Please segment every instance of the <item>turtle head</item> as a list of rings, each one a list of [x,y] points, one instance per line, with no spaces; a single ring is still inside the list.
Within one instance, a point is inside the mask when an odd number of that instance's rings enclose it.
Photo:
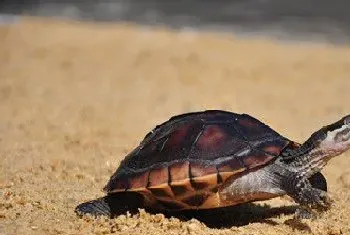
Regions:
[[[322,152],[326,158],[330,158],[338,155],[344,152],[350,148],[350,115],[344,117],[340,120],[334,123],[324,127],[315,133],[310,137],[309,141],[311,141],[313,146],[314,146],[315,150]]]
[[[325,126],[319,130],[313,133],[310,138],[305,141],[300,147],[292,150],[287,149],[287,155],[282,154],[283,158],[285,162],[294,166],[301,169],[298,169],[305,174],[311,176],[322,169],[327,163],[330,159],[336,156],[341,154],[350,149],[350,115],[344,117],[338,121],[332,124]]]

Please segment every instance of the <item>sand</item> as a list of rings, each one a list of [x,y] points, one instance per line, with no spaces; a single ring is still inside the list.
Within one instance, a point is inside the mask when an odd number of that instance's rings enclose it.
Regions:
[[[27,18],[15,25],[1,26],[0,33],[0,234],[198,234],[314,234],[325,235],[350,234],[350,152],[333,159],[323,171],[329,181],[329,193],[335,203],[319,220],[296,222],[292,220],[292,202],[286,197],[272,200],[255,206],[221,212],[211,211],[203,218],[167,218],[160,214],[150,214],[141,209],[136,215],[126,214],[113,219],[84,217],[80,219],[74,212],[74,207],[80,203],[103,195],[102,188],[123,157],[136,146],[150,129],[176,114],[207,109],[223,109],[240,113],[248,113],[262,120],[289,138],[301,142],[321,126],[337,120],[350,112],[350,47],[302,42],[284,42],[258,38],[245,39],[236,37],[232,34],[184,31],[178,32],[160,28],[153,29],[124,24],[103,24],[64,22]]]

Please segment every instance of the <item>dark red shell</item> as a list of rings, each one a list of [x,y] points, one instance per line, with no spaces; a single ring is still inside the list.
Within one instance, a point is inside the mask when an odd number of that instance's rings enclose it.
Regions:
[[[209,184],[220,184],[234,174],[266,164],[278,156],[290,141],[282,136],[260,121],[248,115],[215,110],[201,112],[189,113],[177,116],[158,126],[145,136],[144,140],[121,162],[120,166],[112,176],[105,188],[106,192],[134,191],[147,189],[153,194],[157,195],[157,189],[161,188],[158,193],[165,194],[164,197],[170,197],[181,193],[181,191],[208,189]],[[205,176],[216,176],[209,178]]]

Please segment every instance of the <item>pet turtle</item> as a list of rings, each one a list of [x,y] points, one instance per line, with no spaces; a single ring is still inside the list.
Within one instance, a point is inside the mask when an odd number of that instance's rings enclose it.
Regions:
[[[173,117],[148,133],[138,147],[125,157],[116,171],[111,177],[104,189],[108,197],[129,192],[134,192],[143,197],[143,207],[165,211],[214,208],[231,206],[248,202],[265,200],[284,195],[290,196],[301,207],[296,212],[295,216],[301,218],[309,218],[329,208],[331,201],[327,194],[327,183],[320,171],[332,157],[339,155],[350,148],[350,115],[313,133],[302,145],[282,136],[265,124],[249,115],[216,110],[209,110],[201,112],[187,113]],[[77,206],[76,212],[80,214],[88,213],[96,215],[102,214],[109,215],[111,210],[105,200],[98,199]]]

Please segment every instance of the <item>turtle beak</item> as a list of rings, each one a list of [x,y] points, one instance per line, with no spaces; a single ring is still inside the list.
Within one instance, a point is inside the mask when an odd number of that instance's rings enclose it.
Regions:
[[[342,143],[340,142],[345,142],[350,141],[350,115],[349,115],[340,120],[341,124],[341,125],[338,129],[338,131],[335,136],[337,142]]]

